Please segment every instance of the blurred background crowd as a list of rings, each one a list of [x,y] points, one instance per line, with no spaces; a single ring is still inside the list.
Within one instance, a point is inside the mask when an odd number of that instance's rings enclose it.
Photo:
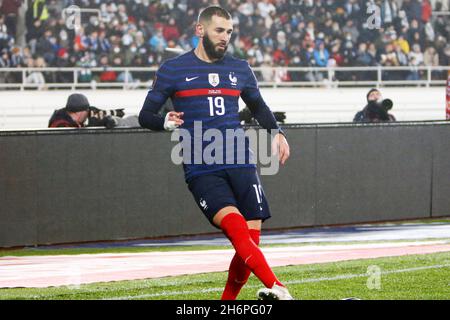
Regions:
[[[171,54],[166,48],[186,51],[195,47],[198,40],[193,31],[199,10],[209,5],[218,4],[232,12],[234,31],[229,51],[237,57],[248,60],[253,67],[276,66],[306,67],[349,66],[450,66],[450,30],[449,1],[411,0],[264,0],[260,1],[250,0],[213,1],[171,0],[152,1],[148,0],[0,0],[0,67],[98,67],[124,66],[142,67],[157,66]],[[68,18],[63,16],[63,9],[73,5],[86,9],[95,9],[88,12],[82,11],[80,23],[76,28],[67,27]],[[287,72],[280,75],[282,81],[302,80],[319,81],[325,76],[321,73],[298,74]],[[418,72],[392,73],[387,79],[419,80],[422,75]],[[123,81],[126,73],[102,72],[100,81]],[[375,20],[367,8],[372,4],[378,5],[380,21]],[[356,77],[361,80],[370,76],[370,72],[359,75],[346,74],[346,77]],[[88,72],[80,75],[80,81],[89,81],[92,75]],[[274,75],[263,73],[259,75],[265,80]],[[442,74],[436,73],[432,77],[441,78]],[[71,81],[62,77],[56,81]]]

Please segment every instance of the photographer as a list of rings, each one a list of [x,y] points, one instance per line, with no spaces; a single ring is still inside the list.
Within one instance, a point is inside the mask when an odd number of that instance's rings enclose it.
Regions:
[[[125,115],[123,109],[109,110],[101,110],[90,105],[86,95],[76,93],[69,96],[65,108],[55,110],[49,121],[48,128],[65,127],[79,128],[86,127],[94,127],[103,126],[110,129],[122,125],[120,124],[126,120],[121,118]],[[127,121],[131,124],[123,124],[126,126],[137,126],[137,117],[134,121]]]
[[[371,89],[368,93],[366,97],[368,103],[363,110],[358,112],[354,117],[353,122],[364,122],[368,123],[375,122],[387,122],[396,121],[395,117],[387,112],[392,109],[393,104],[392,100],[388,99],[383,99],[381,93],[378,89]]]

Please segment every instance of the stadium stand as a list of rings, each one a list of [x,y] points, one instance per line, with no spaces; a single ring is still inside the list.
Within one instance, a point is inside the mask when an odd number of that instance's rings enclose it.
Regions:
[[[120,0],[116,1],[96,0],[0,0],[0,67],[85,67],[86,72],[77,80],[88,83],[94,75],[88,69],[96,66],[106,68],[98,80],[108,82],[122,80],[131,75],[106,70],[111,66],[155,67],[168,57],[168,49],[191,50],[198,40],[194,34],[194,26],[198,13],[203,7],[216,3],[232,12],[235,29],[229,51],[238,57],[248,60],[253,67],[272,66],[304,67],[351,66],[450,66],[450,28],[449,1],[409,0],[370,0],[266,0],[260,1],[248,0],[216,1],[170,0],[155,1],[145,0]],[[317,72],[299,74],[289,72],[279,75],[282,81],[320,81],[325,75]],[[383,74],[384,80],[417,80],[425,77],[424,72],[414,70]],[[70,18],[62,19],[64,9],[73,5],[82,8],[80,22],[71,30],[67,24]],[[370,80],[375,72],[352,73],[335,73],[342,80]],[[370,27],[372,15],[367,7],[375,3],[380,10],[380,22],[374,29]],[[26,80],[38,84],[43,83],[49,75],[36,72]],[[4,73],[0,82],[15,82],[10,78],[21,75]],[[73,80],[71,74],[50,80],[65,83]],[[446,72],[435,71],[431,76],[437,79],[446,79]]]

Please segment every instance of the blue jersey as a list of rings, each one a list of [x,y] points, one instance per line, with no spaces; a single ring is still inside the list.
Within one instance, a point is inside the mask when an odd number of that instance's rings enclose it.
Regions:
[[[261,96],[255,76],[248,63],[244,60],[237,59],[229,55],[225,55],[223,59],[213,63],[208,63],[198,59],[193,50],[187,53],[164,62],[158,70],[152,87],[148,94],[139,117],[142,126],[154,130],[163,130],[164,119],[156,114],[168,98],[172,99],[175,111],[184,113],[183,119],[184,123],[180,128],[190,133],[188,138],[182,134],[185,177],[187,181],[192,177],[213,172],[224,169],[255,166],[249,146],[249,141],[245,136],[239,120],[239,96],[247,104],[260,124],[267,129],[279,129],[273,116]],[[208,154],[214,158],[212,163],[208,158]],[[224,139],[218,144],[220,135]]]

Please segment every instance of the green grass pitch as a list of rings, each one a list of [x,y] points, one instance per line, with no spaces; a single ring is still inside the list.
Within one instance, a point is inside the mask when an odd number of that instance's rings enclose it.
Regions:
[[[301,300],[319,299],[334,300],[350,297],[355,297],[366,300],[391,299],[419,299],[446,300],[450,299],[450,252],[433,254],[359,260],[331,263],[281,267],[274,268],[275,273],[288,287],[295,298]],[[41,289],[0,289],[0,299],[106,299],[199,300],[220,299],[226,276],[225,272],[213,273],[143,280],[100,283],[77,286],[69,286]],[[241,292],[239,299],[254,300],[256,292],[261,286],[259,281],[252,275],[248,283]]]

